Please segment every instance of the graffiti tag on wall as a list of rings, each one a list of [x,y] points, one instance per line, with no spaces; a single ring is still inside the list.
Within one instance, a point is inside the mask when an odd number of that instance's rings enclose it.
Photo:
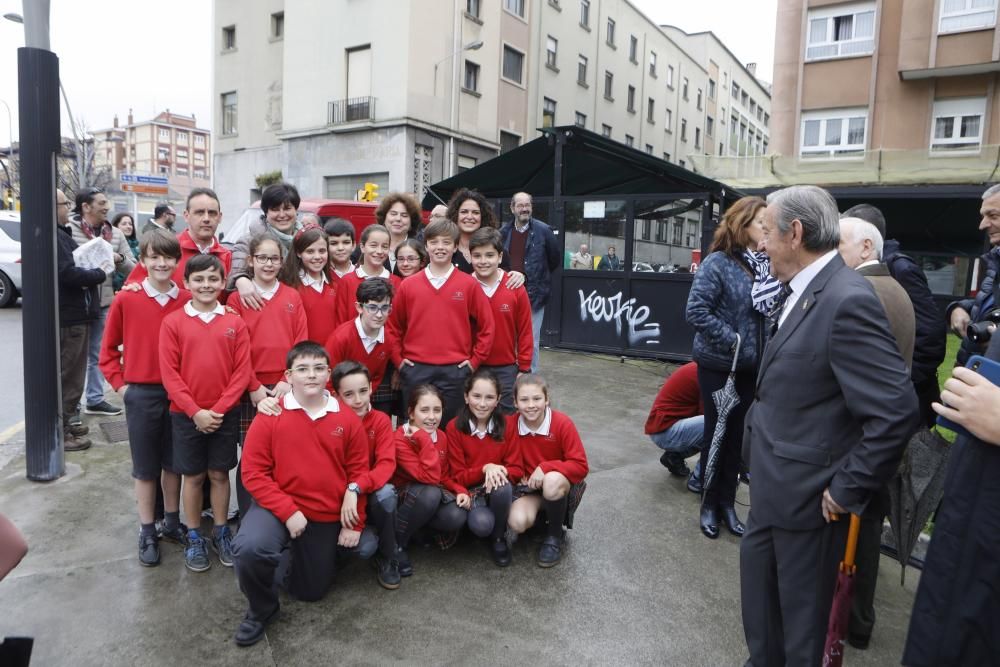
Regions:
[[[627,325],[627,330],[629,346],[634,347],[640,344],[654,345],[659,343],[660,327],[659,322],[647,322],[650,315],[649,306],[637,305],[637,298],[632,298],[623,302],[623,295],[621,291],[610,297],[602,297],[596,290],[592,290],[589,295],[585,295],[583,290],[578,290],[580,302],[580,319],[583,324],[591,320],[596,323],[607,322],[614,322],[617,334],[621,336],[623,325]]]

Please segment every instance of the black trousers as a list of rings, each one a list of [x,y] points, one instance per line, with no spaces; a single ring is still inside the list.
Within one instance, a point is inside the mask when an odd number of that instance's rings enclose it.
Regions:
[[[940,388],[936,377],[932,377],[920,382],[914,382],[914,389],[918,399],[918,404],[920,412],[921,423],[931,429],[936,423],[937,414],[933,410],[931,406],[932,402],[939,400],[940,394]]]
[[[747,522],[747,530],[740,544],[740,577],[743,626],[750,657],[746,665],[756,667],[815,667],[821,663],[838,564],[843,556],[849,521],[845,518],[814,530],[792,531],[770,526],[758,526],[751,509]]]
[[[726,430],[721,446],[717,469],[712,486],[704,491],[704,505],[730,507],[734,505],[740,466],[745,415],[753,399],[756,377],[753,371],[735,373],[735,387],[740,399],[739,404],[731,410],[726,421]],[[709,369],[698,366],[698,378],[704,409],[704,444],[700,456],[700,469],[703,475],[706,468],[711,444],[718,420],[718,412],[712,396],[713,392],[723,388],[728,378],[729,372]]]
[[[874,600],[877,583],[883,523],[884,518],[891,510],[891,499],[886,487],[875,494],[866,510],[861,516],[856,555],[856,570],[854,591],[848,629],[849,635],[864,638],[871,637],[876,618]]]
[[[514,414],[515,410],[513,392],[514,384],[517,377],[518,369],[516,364],[501,366],[482,366],[495,374],[499,381],[501,390],[499,405],[501,412],[506,415]]]
[[[471,372],[468,367],[459,368],[456,364],[436,365],[414,363],[413,367],[404,364],[400,372],[404,403],[408,405],[411,392],[417,386],[423,384],[430,384],[434,386],[441,392],[444,404],[441,425],[441,429],[456,415],[464,402],[464,384],[465,380]]]

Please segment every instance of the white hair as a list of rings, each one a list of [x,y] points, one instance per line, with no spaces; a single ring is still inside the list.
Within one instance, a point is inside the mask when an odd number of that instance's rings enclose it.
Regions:
[[[1000,194],[1000,184],[995,184],[991,186],[983,193],[982,198],[984,201],[989,198],[995,195]]]
[[[883,253],[884,241],[882,236],[876,227],[871,223],[859,218],[849,217],[841,220],[841,222],[848,222],[852,223],[851,232],[851,241],[855,244],[860,244],[867,240],[871,241],[875,254],[877,260],[881,261]]]

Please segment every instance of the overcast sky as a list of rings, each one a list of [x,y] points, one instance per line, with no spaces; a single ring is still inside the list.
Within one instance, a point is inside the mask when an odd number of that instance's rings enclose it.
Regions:
[[[143,0],[51,0],[51,49],[60,57],[60,74],[76,121],[92,130],[110,127],[116,113],[123,125],[131,107],[137,120],[149,119],[164,109],[187,115],[195,113],[200,127],[211,127],[212,25],[211,0],[174,0],[154,3]],[[772,71],[776,0],[630,0],[655,22],[672,24],[688,32],[712,30],[742,62],[757,62],[758,77],[770,81]],[[0,19],[0,99],[10,105],[14,137],[18,137],[17,94],[17,48],[24,45],[23,26]],[[0,146],[9,144],[6,111],[0,103]],[[0,0],[0,13],[22,13],[20,1]],[[71,136],[69,122],[63,106],[63,135]]]

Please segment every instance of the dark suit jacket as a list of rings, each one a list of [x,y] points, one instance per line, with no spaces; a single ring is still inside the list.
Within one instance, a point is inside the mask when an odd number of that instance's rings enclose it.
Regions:
[[[884,311],[869,283],[836,255],[811,282],[764,350],[754,401],[746,417],[743,454],[754,476],[750,492],[754,524],[793,530],[810,530],[822,527],[821,495],[828,486],[835,501],[852,513],[862,514],[873,493],[885,485],[895,472],[908,439],[917,426],[917,401],[907,370],[889,330]]]
[[[911,299],[897,280],[893,278],[885,264],[880,263],[857,268],[858,273],[868,279],[875,291],[885,311],[891,331],[896,341],[898,349],[908,369],[912,367],[916,325],[914,309]]]

